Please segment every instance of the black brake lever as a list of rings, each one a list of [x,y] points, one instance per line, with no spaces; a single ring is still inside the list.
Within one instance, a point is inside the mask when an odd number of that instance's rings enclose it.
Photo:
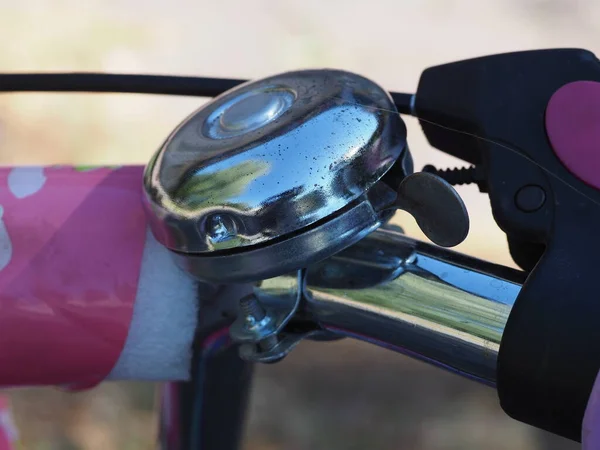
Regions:
[[[595,378],[600,368],[600,307],[596,261],[600,246],[600,140],[590,141],[591,135],[600,135],[600,62],[591,52],[578,49],[558,49],[511,53],[482,57],[429,68],[421,76],[415,102],[415,112],[430,143],[439,149],[474,164],[483,177],[481,190],[488,192],[495,220],[507,236],[514,259],[531,271],[516,302],[503,336],[498,363],[498,390],[502,408],[513,418],[574,440],[581,441],[582,419]]]

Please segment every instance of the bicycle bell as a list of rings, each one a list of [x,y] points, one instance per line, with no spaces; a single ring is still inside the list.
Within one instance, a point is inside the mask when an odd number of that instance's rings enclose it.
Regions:
[[[355,243],[388,219],[392,210],[383,207],[395,201],[396,193],[379,182],[387,174],[400,182],[413,169],[406,143],[406,129],[389,94],[372,81],[351,73],[335,70],[305,70],[290,72],[243,84],[217,97],[185,119],[168,138],[149,163],[144,176],[145,200],[151,228],[157,240],[174,253],[178,262],[197,279],[221,283],[258,281],[291,272],[328,257]]]

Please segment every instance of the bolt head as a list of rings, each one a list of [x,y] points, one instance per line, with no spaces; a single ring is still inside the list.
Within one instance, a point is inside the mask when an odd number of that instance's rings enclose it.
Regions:
[[[251,315],[249,315],[245,317],[246,326],[251,327],[255,326],[257,322],[255,317]]]
[[[225,214],[215,214],[207,219],[206,224],[206,231],[209,241],[214,245],[224,242],[236,236],[237,232],[235,224],[232,218]]]

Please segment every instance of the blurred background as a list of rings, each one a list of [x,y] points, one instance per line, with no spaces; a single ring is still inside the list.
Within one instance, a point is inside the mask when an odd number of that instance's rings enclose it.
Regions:
[[[94,71],[194,75],[254,78],[292,69],[326,67],[352,70],[376,81],[389,90],[414,92],[421,71],[428,66],[483,54],[546,47],[584,47],[600,54],[600,2],[593,0],[305,0],[299,1],[239,0],[219,1],[189,0],[0,0],[0,71]],[[499,407],[495,392],[405,357],[351,341],[323,344],[304,343],[281,364],[257,368],[244,449],[317,449],[510,450],[575,449],[579,446],[507,419]],[[129,95],[3,94],[0,98],[0,164],[144,164],[166,136],[185,116],[204,103],[202,99]],[[108,383],[88,392],[70,395],[49,389],[30,389],[11,392],[23,448],[37,450],[74,449],[152,449],[156,436],[154,385],[142,383]],[[474,187],[459,188],[472,214],[472,233],[458,250],[512,266],[504,237],[492,220],[487,198]],[[407,119],[409,141],[417,169],[429,162],[439,166],[455,165],[459,162],[428,147],[415,120]],[[396,219],[411,235],[423,238],[410,217],[399,214]]]

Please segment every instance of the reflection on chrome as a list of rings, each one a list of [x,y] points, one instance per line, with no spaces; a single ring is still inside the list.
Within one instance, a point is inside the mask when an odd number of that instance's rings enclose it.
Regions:
[[[378,230],[349,249],[313,266],[307,271],[306,288],[307,305],[318,322],[328,330],[386,347],[446,368],[489,385],[495,385],[497,357],[504,328],[524,278],[521,272],[485,262],[417,241],[391,230]]]

